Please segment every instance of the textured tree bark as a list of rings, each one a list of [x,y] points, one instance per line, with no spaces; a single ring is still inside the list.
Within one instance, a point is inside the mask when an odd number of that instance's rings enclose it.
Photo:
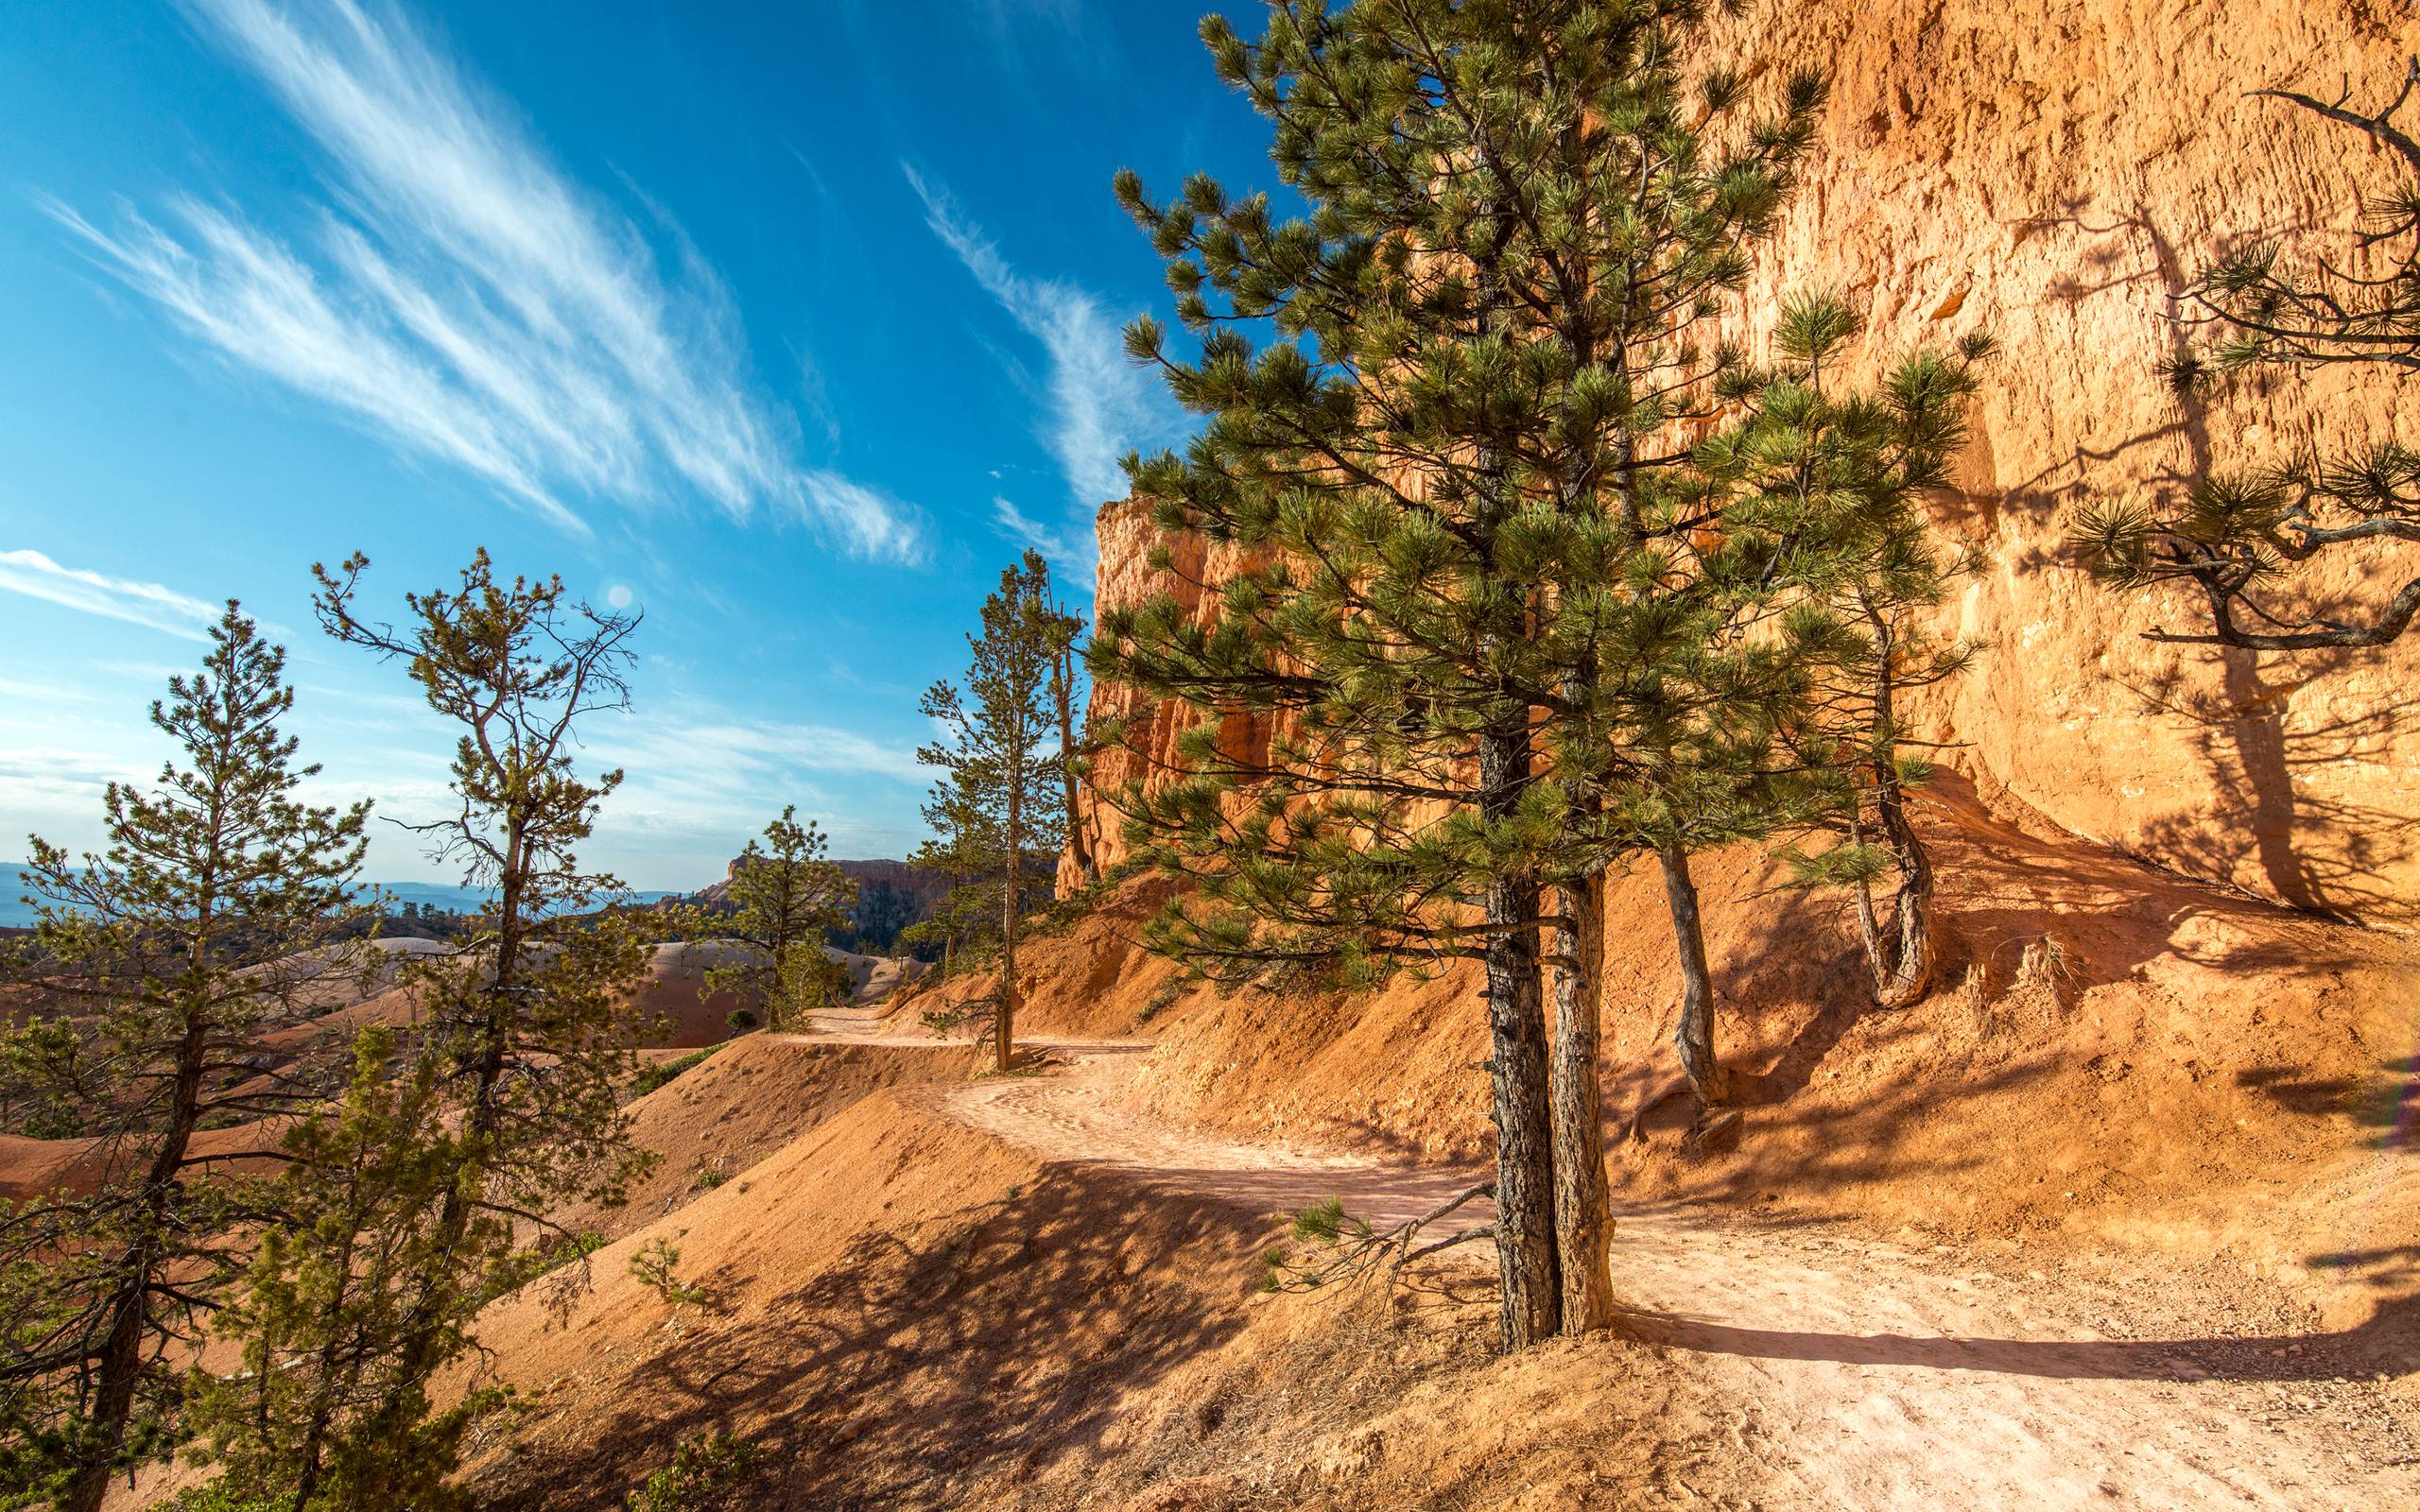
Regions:
[[[1921,999],[1930,986],[1936,962],[1931,929],[1934,880],[1927,849],[1907,816],[1904,787],[1891,754],[1895,720],[1891,662],[1892,640],[1888,624],[1870,614],[1876,623],[1882,655],[1875,679],[1873,730],[1879,756],[1875,776],[1876,812],[1885,843],[1893,855],[1900,877],[1893,902],[1895,938],[1885,944],[1867,888],[1859,889],[1859,921],[1874,975],[1876,1005],[1886,1008],[1904,1007]]]
[[[1660,847],[1658,854],[1677,944],[1685,996],[1674,1040],[1682,1068],[1702,1110],[1720,1104],[1724,1093],[1714,1046],[1714,990],[1704,945],[1698,893],[1690,873],[1686,850],[1675,843]]]
[[[1074,766],[1075,739],[1073,699],[1074,677],[1072,642],[1060,649],[1054,668],[1054,687],[1060,736],[1060,759],[1064,808],[1064,828],[1068,849],[1080,883],[1088,885],[1099,879],[1089,834],[1078,816],[1079,784]]]
[[[1534,920],[1538,890],[1534,880],[1515,875],[1492,879],[1485,892],[1487,999],[1492,1050],[1490,1064],[1496,1135],[1497,1246],[1501,1281],[1500,1339],[1509,1350],[1552,1338],[1560,1331],[1561,1289],[1556,1255],[1551,1121]],[[1492,728],[1481,735],[1478,746],[1482,815],[1493,819],[1510,812],[1529,774],[1530,756],[1525,709],[1515,724]]]
[[[121,1280],[110,1302],[111,1330],[97,1364],[92,1418],[102,1435],[73,1477],[62,1504],[71,1512],[97,1512],[108,1492],[118,1452],[125,1443],[143,1366],[142,1349],[150,1281],[163,1263],[154,1246],[169,1223],[169,1211],[199,1117],[199,1095],[207,1053],[207,1008],[198,1001],[188,1005],[163,1142],[146,1174],[143,1197],[144,1227],[121,1266]],[[200,953],[211,935],[209,903],[205,901],[191,956],[198,975],[201,965]]]
[[[994,1072],[1004,1074],[1011,1071],[1012,1062],[1012,1038],[1017,990],[1017,937],[1020,850],[1023,842],[1018,783],[1012,782],[1008,799],[1007,854],[1003,906],[1002,958],[998,989],[994,995]]]
[[[1555,1018],[1549,1080],[1554,1177],[1554,1206],[1561,1288],[1562,1332],[1573,1335],[1609,1327],[1615,1312],[1608,1253],[1613,1230],[1604,1158],[1603,1117],[1599,1049],[1601,1024],[1602,877],[1596,874],[1583,885],[1558,886],[1555,911],[1574,921],[1555,930]]]

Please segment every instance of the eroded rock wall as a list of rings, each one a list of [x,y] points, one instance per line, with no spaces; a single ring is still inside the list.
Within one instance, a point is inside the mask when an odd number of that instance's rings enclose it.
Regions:
[[[2313,251],[2347,249],[2359,194],[2392,182],[2389,162],[2348,130],[2247,90],[2276,87],[2377,102],[2420,46],[2420,7],[2404,0],[1943,0],[1889,4],[1764,0],[1725,39],[1741,63],[1769,77],[1806,63],[1824,66],[1835,87],[1820,145],[1750,307],[1752,324],[1784,291],[1824,286],[1847,293],[1869,316],[1869,369],[1910,346],[1986,328],[2003,346],[1989,370],[1954,493],[1935,503],[1940,528],[1984,562],[1948,606],[1944,627],[1980,648],[1978,669],[1924,706],[1927,736],[1954,743],[1947,761],[2070,829],[2169,868],[2304,907],[2409,926],[2420,896],[2420,635],[2385,651],[2264,656],[2144,641],[2144,629],[2197,627],[2197,603],[2183,590],[2120,598],[2097,586],[2063,547],[2064,516],[2088,498],[2171,492],[2210,467],[2255,466],[2307,448],[2392,433],[2420,443],[2420,385],[2344,370],[2271,381],[2192,404],[2172,398],[2157,367],[2176,347],[2169,302],[2208,250],[2247,235],[2290,233]],[[1099,603],[1130,602],[1153,587],[1149,514],[1124,502],[1101,512]],[[2420,569],[2409,550],[2314,576],[2320,594],[2378,596]],[[1149,759],[1112,755],[1097,773],[1103,784],[1144,773]],[[1194,579],[1219,570],[1197,543],[1178,565]],[[1114,816],[1091,813],[1105,856],[1119,853]],[[1164,757],[1173,732],[1161,728],[1145,749]]]

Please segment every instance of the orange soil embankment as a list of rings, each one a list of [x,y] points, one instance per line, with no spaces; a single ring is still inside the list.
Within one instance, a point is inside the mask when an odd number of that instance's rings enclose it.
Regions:
[[[593,1290],[567,1294],[542,1283],[483,1317],[480,1341],[530,1407],[510,1446],[474,1468],[492,1505],[568,1512],[613,1507],[683,1439],[724,1431],[755,1441],[759,1454],[736,1505],[855,1508],[1132,1506],[1135,1512],[1252,1506],[1276,1486],[1292,1507],[1665,1505],[1666,1495],[1604,1500],[1615,1486],[1681,1474],[1724,1486],[1742,1467],[1697,1471],[1721,1424],[1698,1389],[1663,1366],[1656,1347],[1604,1338],[1499,1361],[1487,1349],[1494,1309],[1481,1287],[1464,1298],[1253,1298],[1267,1218],[1163,1184],[1049,1160],[949,1116],[937,1091],[909,1089],[870,1094],[740,1176],[592,1257]],[[680,1246],[679,1277],[704,1289],[702,1306],[672,1306],[627,1274],[630,1255],[659,1237]]]
[[[661,1020],[661,1029],[649,1035],[649,1044],[692,1049],[722,1041],[733,1035],[729,1014],[749,1005],[747,994],[706,991],[705,975],[712,970],[739,966],[760,958],[760,953],[729,939],[710,939],[657,945],[646,978],[633,994],[633,1001],[642,1011]],[[834,958],[848,971],[852,992],[863,998],[887,995],[899,971],[898,962],[834,950]]]
[[[629,1107],[631,1143],[658,1157],[656,1165],[617,1206],[579,1205],[555,1215],[562,1228],[618,1237],[653,1222],[721,1185],[872,1092],[915,1083],[963,1079],[974,1064],[966,1048],[937,1041],[929,1048],[800,1042],[753,1034],[741,1037]]]
[[[2326,922],[2143,866],[1944,774],[1926,803],[1924,828],[1937,853],[1945,960],[1935,992],[1902,1012],[1873,1010],[1850,923],[1837,900],[1788,891],[1780,867],[1751,846],[1703,857],[1698,868],[1720,1002],[1719,1040],[1746,1123],[1735,1146],[1689,1155],[1677,1148],[1686,1108],[1675,1099],[1612,1156],[1622,1198],[1715,1197],[1778,1217],[1851,1221],[1954,1240],[1998,1236],[2226,1255],[2297,1288],[2342,1328],[2396,1310],[2406,1332],[2420,1280],[2409,1245],[2420,1226],[2420,1165],[2393,1126],[2420,1024],[2420,953],[2409,939]],[[1159,1045],[1129,1094],[1141,1106],[1243,1137],[1290,1136],[1424,1159],[1482,1160],[1490,1149],[1476,979],[1460,971],[1368,994],[1171,989],[1172,968],[1143,954],[1133,938],[1159,888],[1137,882],[1098,913],[1027,950],[1028,1026],[1088,1034],[1149,1032]],[[1616,1131],[1644,1098],[1670,1084],[1678,979],[1660,883],[1651,870],[1615,879],[1607,902],[1606,1089]],[[938,989],[957,995],[989,988],[977,978]]]
[[[2420,1440],[2363,1362],[2376,1330],[2320,1330],[2304,1307],[2210,1263],[2066,1261],[2014,1240],[1910,1246],[1691,1203],[1633,1207],[1620,1226],[1614,1276],[1626,1306],[1622,1332],[1494,1358],[1492,1262],[1477,1248],[1442,1256],[1392,1297],[1351,1287],[1303,1297],[1249,1297],[1255,1250],[1279,1235],[1273,1215],[1334,1195],[1383,1221],[1428,1209],[1458,1182],[1436,1166],[1221,1140],[1150,1117],[1115,1097],[1150,1052],[1143,1044],[1050,1040],[1039,1074],[946,1081],[872,1094],[730,1183],[596,1257],[595,1292],[520,1297],[482,1321],[493,1366],[536,1394],[525,1431],[479,1469],[493,1505],[552,1512],[596,1507],[666,1460],[676,1440],[729,1432],[754,1444],[759,1461],[732,1505],[1093,1508],[1160,1512],[1399,1505],[1549,1508],[2084,1505],[2108,1496],[2158,1512],[2373,1504],[2398,1483]],[[627,1257],[659,1238],[682,1246],[677,1274],[704,1297],[677,1305],[630,1280]]]

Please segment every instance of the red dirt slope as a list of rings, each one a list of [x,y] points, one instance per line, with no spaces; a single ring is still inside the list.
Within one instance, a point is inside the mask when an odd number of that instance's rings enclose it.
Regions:
[[[532,1409],[512,1448],[475,1469],[489,1505],[566,1512],[611,1508],[683,1437],[726,1431],[757,1440],[761,1456],[736,1505],[819,1508],[1244,1508],[1282,1486],[1287,1506],[1337,1510],[1399,1504],[1527,1507],[1685,1504],[1669,1477],[1724,1486],[1747,1467],[1699,1468],[1720,1423],[1704,1393],[1661,1365],[1657,1347],[1603,1339],[1498,1362],[1485,1349],[1492,1305],[1429,1301],[1417,1330],[1392,1326],[1387,1314],[1330,1298],[1252,1301],[1263,1224],[1243,1211],[1092,1169],[1053,1163],[951,1120],[916,1092],[873,1094],[735,1180],[594,1257],[595,1290],[567,1303],[538,1292],[498,1306],[480,1328],[499,1373],[521,1383]],[[628,1254],[659,1235],[682,1246],[681,1276],[706,1288],[702,1308],[673,1308],[626,1275]],[[1616,1503],[1577,1491],[1647,1486]]]
[[[660,1156],[659,1163],[618,1208],[580,1206],[557,1214],[557,1221],[573,1231],[593,1230],[615,1238],[660,1219],[733,1177],[874,1091],[923,1082],[963,1079],[973,1067],[967,1049],[940,1042],[923,1047],[812,1044],[756,1033],[736,1039],[705,1061],[628,1106],[632,1143]]]
[[[1964,1235],[2029,1235],[2223,1254],[2299,1286],[2342,1327],[2420,1294],[2407,1242],[2420,1228],[2420,1169],[2392,1125],[2420,1026],[2420,950],[2409,939],[2326,922],[2142,866],[1944,775],[1923,819],[1942,880],[1943,983],[1927,1001],[1893,1014],[1871,1009],[1852,933],[1834,901],[1778,890],[1781,870],[1752,847],[1705,857],[1699,868],[1722,1007],[1719,1037],[1747,1123],[1736,1148],[1687,1158],[1677,1152],[1678,1106],[1616,1155],[1616,1177],[1631,1199],[1703,1195],[1759,1205],[1765,1212]],[[1132,1094],[1143,1105],[1239,1135],[1293,1135],[1436,1159],[1485,1156],[1484,1031],[1465,972],[1361,997],[1305,992],[1168,993],[1172,971],[1132,942],[1154,885],[1135,884],[1113,906],[1028,950],[1028,1025],[1085,1034],[1147,1031],[1161,1042]],[[1607,1091],[1617,1122],[1669,1079],[1677,980],[1659,882],[1651,874],[1618,878],[1608,900]]]

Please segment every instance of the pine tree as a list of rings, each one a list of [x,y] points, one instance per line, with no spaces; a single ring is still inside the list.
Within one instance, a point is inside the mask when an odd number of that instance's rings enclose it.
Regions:
[[[1633,602],[1686,629],[1687,655],[1672,662],[1649,700],[1631,702],[1604,745],[1622,816],[1599,831],[1609,847],[1652,850],[1666,888],[1684,996],[1673,1037],[1685,1081],[1699,1104],[1698,1132],[1717,1126],[1726,1091],[1715,1043],[1715,993],[1691,853],[1790,830],[1839,829],[1847,840],[1813,855],[1791,850],[1802,883],[1841,885],[1853,892],[1879,1000],[1899,1005],[1922,994],[1931,969],[1932,868],[1906,811],[1906,789],[1924,766],[1900,755],[1899,694],[1958,675],[1970,660],[1964,646],[1929,644],[1917,619],[1958,568],[1932,545],[1919,496],[1947,483],[1947,462],[1963,438],[1964,403],[1991,341],[1970,335],[1953,354],[1923,351],[1904,361],[1876,396],[1841,396],[1829,367],[1860,328],[1855,313],[1834,297],[1787,300],[1773,339],[1781,361],[1742,385],[1744,416],[1693,446],[1685,462],[1641,481],[1651,516],[1666,521],[1654,579],[1633,590]],[[1887,936],[1872,890],[1887,871],[1897,874]]]
[[[1265,198],[1236,200],[1204,176],[1161,204],[1122,175],[1119,195],[1167,259],[1178,318],[1201,342],[1195,360],[1171,355],[1158,322],[1138,322],[1128,343],[1206,423],[1188,453],[1136,460],[1132,478],[1166,527],[1238,544],[1254,565],[1214,586],[1206,626],[1168,596],[1101,617],[1093,671],[1191,706],[1201,719],[1181,743],[1187,779],[1119,797],[1136,845],[1196,885],[1152,930],[1153,944],[1217,976],[1317,962],[1349,983],[1472,958],[1485,965],[1497,1156],[1495,1194],[1507,1346],[1600,1324],[1610,1313],[1591,933],[1606,866],[1639,843],[1636,817],[1606,808],[1632,758],[1614,735],[1651,714],[1707,633],[1702,607],[1666,603],[1664,559],[1678,525],[1645,483],[1687,455],[1674,435],[1717,416],[1746,378],[1738,352],[1706,334],[1772,222],[1824,94],[1813,76],[1788,79],[1777,111],[1754,121],[1737,77],[1682,68],[1705,8],[1678,0],[1621,7],[1373,2],[1336,9],[1279,3],[1253,45],[1214,17],[1202,29],[1219,73],[1273,123],[1276,168],[1312,211],[1281,224]],[[1250,721],[1276,727],[1267,761],[1248,760],[1231,733]],[[1539,974],[1556,968],[1557,1033],[1549,1054]]]
[[[719,924],[720,931],[760,954],[762,960],[708,971],[703,983],[709,994],[735,991],[751,994],[762,1008],[767,1027],[778,1028],[794,1014],[805,1014],[832,1000],[845,973],[825,949],[827,932],[849,926],[859,889],[826,854],[829,841],[811,818],[804,827],[795,820],[795,805],[786,805],[782,815],[766,828],[763,847],[752,838],[735,867],[729,888],[735,912]]]
[[[562,1235],[545,1216],[557,1200],[614,1200],[648,1160],[629,1144],[616,1091],[634,1071],[639,1022],[630,1002],[650,954],[633,914],[607,905],[625,890],[613,877],[581,869],[576,854],[621,772],[584,778],[574,769],[575,739],[597,713],[629,706],[623,675],[637,617],[599,612],[568,598],[560,579],[500,581],[481,550],[454,588],[406,594],[403,629],[363,618],[356,603],[365,557],[316,572],[319,622],[336,640],[405,663],[432,709],[460,729],[451,770],[458,811],[420,827],[435,858],[461,865],[465,882],[497,900],[457,936],[457,953],[415,965],[408,980],[421,1010],[389,1094],[364,1091],[298,1130],[289,1150],[324,1152],[297,1165],[285,1202],[295,1212],[331,1214],[264,1246],[251,1281],[266,1302],[247,1349],[274,1351],[276,1369],[218,1385],[220,1452],[274,1486],[303,1485],[337,1470],[348,1507],[403,1507],[451,1471],[473,1411],[430,1412],[430,1382],[467,1347],[469,1323],[481,1305],[542,1271]],[[274,1299],[327,1291],[340,1268],[353,1275],[349,1310],[319,1314]],[[363,1169],[388,1173],[384,1186],[355,1192]],[[359,1316],[361,1343],[330,1337]],[[392,1259],[390,1265],[346,1259],[348,1248]],[[305,1407],[329,1420],[296,1422],[287,1412]]]
[[[49,1486],[60,1507],[93,1512],[113,1472],[162,1453],[182,1435],[182,1379],[211,1316],[226,1304],[238,1266],[235,1229],[259,1214],[258,1180],[235,1177],[194,1144],[204,1125],[279,1117],[323,1091],[303,1071],[279,1072],[266,1037],[325,1007],[330,988],[369,973],[365,952],[337,942],[367,920],[354,895],[368,805],[318,809],[297,800],[296,790],[318,767],[293,765],[296,742],[277,730],[294,701],[283,679],[285,658],[230,601],[198,675],[175,677],[149,714],[187,765],[165,765],[152,792],[112,782],[104,794],[108,850],[77,860],[36,836],[25,880],[39,905],[40,986],[74,1012],[20,1028],[0,1046],[0,1074],[80,1108],[83,1130],[109,1154],[103,1181],[90,1195],[39,1197],[0,1211],[0,1332],[10,1347],[0,1366],[0,1460],[18,1486]]]
[[[961,964],[970,950],[980,950],[994,942],[1000,912],[998,902],[999,844],[977,794],[969,785],[977,774],[945,767],[942,780],[933,785],[919,812],[935,833],[908,859],[910,867],[947,879],[949,885],[925,919],[901,932],[901,940],[915,948],[941,945],[940,976],[946,980]]]
[[[225,1375],[198,1375],[193,1394],[193,1420],[231,1490],[296,1512],[313,1506],[439,1512],[466,1503],[443,1484],[454,1464],[452,1453],[401,1452],[354,1429],[364,1419],[406,1400],[425,1412],[426,1376],[409,1374],[421,1332],[434,1320],[443,1332],[439,1353],[458,1353],[467,1343],[468,1315],[457,1308],[433,1320],[422,1314],[424,1280],[449,1268],[439,1228],[425,1220],[459,1174],[458,1150],[444,1135],[443,1063],[436,1057],[402,1057],[394,1031],[372,1025],[355,1036],[354,1075],[335,1108],[315,1110],[285,1143],[297,1173],[278,1186],[275,1217],[261,1229],[244,1287],[219,1319],[216,1331],[241,1347],[241,1368]],[[498,1399],[481,1388],[414,1431],[413,1441],[443,1449]]]
[[[1908,789],[1926,776],[1927,764],[1904,752],[1903,695],[1962,674],[1972,663],[1969,646],[1929,639],[1921,621],[1964,565],[1932,542],[1921,496],[1948,485],[1948,464],[1965,436],[1964,407],[1991,341],[1970,335],[1952,352],[1921,350],[1903,360],[1874,394],[1845,393],[1832,369],[1862,328],[1855,312],[1835,297],[1816,296],[1786,301],[1773,339],[1782,360],[1741,421],[1700,445],[1693,462],[1721,516],[1794,541],[1787,565],[1772,577],[1795,617],[1789,631],[1816,671],[1811,693],[1779,731],[1783,779],[1802,782],[1796,806],[1838,839],[1816,852],[1794,847],[1787,854],[1802,885],[1843,887],[1852,897],[1879,1005],[1906,1006],[1928,988],[1934,956],[1931,859],[1907,815]],[[1889,907],[1876,907],[1876,886],[1891,878]]]
[[[1066,617],[1052,607],[1047,565],[1029,549],[1019,564],[1003,571],[999,591],[987,597],[980,610],[980,630],[966,637],[972,656],[963,690],[945,680],[934,683],[919,707],[947,730],[947,741],[920,747],[919,761],[942,769],[947,792],[965,807],[964,832],[991,841],[999,898],[1000,962],[991,1026],[995,1071],[1006,1074],[1012,1067],[1012,1036],[1018,1000],[1017,952],[1022,918],[1030,906],[1032,884],[1043,880],[1033,855],[1054,853],[1063,843],[1067,816],[1063,796],[1065,769],[1053,730],[1051,684],[1067,639]]]
[[[2420,576],[2372,605],[2313,603],[2291,587],[2298,569],[2317,563],[2375,561],[2381,543],[2420,542],[2420,448],[2390,435],[2328,456],[2315,453],[2263,469],[2219,470],[2193,480],[2177,507],[2132,500],[2098,503],[2080,515],[2075,534],[2103,580],[2130,592],[2167,582],[2191,583],[2201,591],[2210,621],[2206,631],[2151,630],[2147,639],[2268,651],[2375,647],[2392,644],[2420,622]],[[2360,133],[2391,156],[2403,180],[2362,204],[2360,247],[2372,266],[2298,266],[2281,242],[2264,237],[2207,264],[2179,296],[2179,321],[2187,342],[2167,371],[2181,397],[2193,397],[2233,378],[2349,365],[2387,368],[2402,377],[2420,369],[2420,142],[2393,121],[2420,87],[2420,57],[2414,57],[2394,99],[2373,114],[2351,107],[2349,88],[2331,102],[2290,91],[2255,90],[2254,95],[2283,100]]]

